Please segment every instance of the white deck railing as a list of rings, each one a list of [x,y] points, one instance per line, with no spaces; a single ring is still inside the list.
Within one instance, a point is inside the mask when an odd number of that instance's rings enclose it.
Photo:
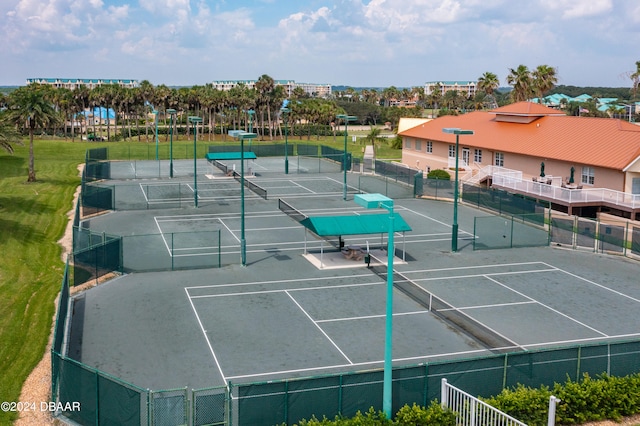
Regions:
[[[526,424],[504,413],[463,391],[447,383],[447,380],[443,378],[441,382],[441,400],[442,407],[450,410],[456,413],[456,424],[462,426],[491,426],[495,425],[506,426],[526,426]]]
[[[634,194],[603,188],[577,189],[566,188],[552,184],[543,183],[525,180],[508,175],[504,175],[500,173],[493,173],[492,180],[494,185],[504,188],[517,190],[519,192],[561,201],[568,204],[579,203],[595,203],[600,202],[618,206],[622,206],[630,208],[640,208],[640,194]]]

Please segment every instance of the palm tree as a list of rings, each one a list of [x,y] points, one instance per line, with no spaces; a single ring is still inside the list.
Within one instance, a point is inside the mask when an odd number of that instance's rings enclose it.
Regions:
[[[15,125],[11,123],[3,116],[0,120],[0,148],[11,154],[14,152],[13,148],[13,144],[23,145],[22,138],[20,134],[16,129]]]
[[[530,97],[532,87],[531,74],[526,65],[520,65],[515,69],[509,68],[509,73],[506,79],[507,83],[513,87],[511,94],[512,99],[514,102],[525,101]]]
[[[275,87],[275,82],[273,78],[268,75],[264,74],[255,82],[255,89],[257,93],[256,103],[260,113],[262,133],[264,133],[264,112],[267,112],[267,118],[270,138],[272,141],[273,138],[271,118],[271,101],[272,93]],[[262,136],[264,139],[264,134]]]
[[[374,152],[374,158],[375,156],[375,147],[376,147],[375,143],[379,140],[381,132],[381,129],[377,127],[372,126],[369,133],[366,135],[365,140],[370,141]]]
[[[558,78],[556,69],[547,65],[539,65],[531,74],[533,79],[532,86],[532,90],[536,92],[538,99],[539,103],[542,103],[542,100],[544,93],[550,90],[554,87],[557,82]]]
[[[497,103],[493,95],[494,91],[498,89],[499,85],[499,79],[497,75],[493,73],[489,72],[485,72],[478,80],[477,89],[485,93],[485,103],[492,105],[489,107],[493,108],[497,106]]]
[[[28,182],[32,182],[36,181],[36,176],[34,164],[34,153],[33,140],[36,127],[44,128],[52,124],[59,122],[59,117],[48,97],[48,92],[46,88],[38,84],[30,84],[30,85],[18,88],[9,95],[9,105],[8,116],[10,121],[15,124],[21,126],[27,126],[29,134],[29,147]]]
[[[632,81],[632,90],[633,98],[635,98],[637,94],[637,92],[640,87],[640,61],[636,61],[635,66],[636,64],[636,71],[630,74],[630,78]]]

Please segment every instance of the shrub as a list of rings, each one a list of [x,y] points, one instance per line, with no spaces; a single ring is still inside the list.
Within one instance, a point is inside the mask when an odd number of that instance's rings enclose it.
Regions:
[[[609,419],[619,421],[622,417],[640,413],[640,373],[623,377],[613,377],[606,375],[601,375],[596,379],[591,378],[588,374],[584,374],[582,381],[573,381],[569,378],[565,384],[555,384],[552,390],[545,386],[535,389],[519,385],[513,389],[505,389],[498,395],[484,401],[500,410],[532,426],[547,424],[549,398],[552,394],[561,400],[558,404],[556,410],[556,419],[558,424],[578,424]]]
[[[445,170],[441,169],[433,169],[427,174],[427,178],[430,179],[450,180],[451,179],[451,175]]]

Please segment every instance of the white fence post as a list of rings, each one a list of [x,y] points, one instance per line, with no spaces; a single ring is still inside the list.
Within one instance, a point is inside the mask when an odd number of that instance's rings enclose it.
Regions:
[[[442,378],[441,381],[441,405],[444,409],[448,407],[448,397],[447,386],[447,382],[446,378]]]
[[[556,407],[557,403],[561,401],[560,399],[552,395],[549,400],[549,405],[548,422],[548,426],[554,426],[555,424],[555,419]]]

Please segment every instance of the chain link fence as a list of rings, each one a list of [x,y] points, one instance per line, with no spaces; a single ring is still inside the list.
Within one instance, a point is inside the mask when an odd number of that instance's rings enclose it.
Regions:
[[[558,245],[574,249],[586,250],[601,253],[616,254],[640,259],[640,225],[633,221],[627,220],[603,219],[592,219],[575,216],[565,217],[551,216],[551,242]]]

